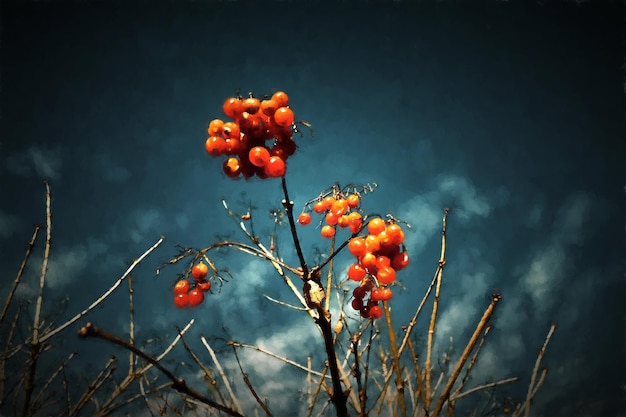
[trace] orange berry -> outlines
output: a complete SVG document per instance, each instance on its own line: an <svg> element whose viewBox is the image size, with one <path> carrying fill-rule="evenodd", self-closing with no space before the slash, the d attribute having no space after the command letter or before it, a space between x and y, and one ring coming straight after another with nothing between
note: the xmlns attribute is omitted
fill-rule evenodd
<svg viewBox="0 0 626 417"><path fill-rule="evenodd" d="M323 214L326 210L322 201L319 201L315 203L313 207L313 211L318 214Z"/></svg>
<svg viewBox="0 0 626 417"><path fill-rule="evenodd" d="M224 125L224 122L220 119L213 119L209 124L208 128L208 132L209 136L218 136L222 134L222 130Z"/></svg>
<svg viewBox="0 0 626 417"><path fill-rule="evenodd" d="M322 237L327 238L332 238L335 234L335 228L329 225L326 225L322 227L321 232Z"/></svg>
<svg viewBox="0 0 626 417"><path fill-rule="evenodd" d="M359 204L359 196L356 194L351 194L346 198L349 207L352 208L356 208Z"/></svg>
<svg viewBox="0 0 626 417"><path fill-rule="evenodd" d="M381 218L378 217L371 219L368 224L368 232L373 235L377 235L386 229L386 224L384 220Z"/></svg>
<svg viewBox="0 0 626 417"><path fill-rule="evenodd" d="M275 123L279 126L291 126L294 122L294 114L292 110L288 107L279 107L274 114L274 119Z"/></svg>
<svg viewBox="0 0 626 417"><path fill-rule="evenodd" d="M275 101L277 105L277 107L283 107L288 105L288 96L285 92L281 91L277 91L272 95L271 99Z"/></svg>
<svg viewBox="0 0 626 417"><path fill-rule="evenodd" d="M363 266L364 265L358 264L360 263L355 263L350 266L347 274L349 279L351 280L360 282L365 276L367 272Z"/></svg>
<svg viewBox="0 0 626 417"><path fill-rule="evenodd" d="M356 257L360 257L366 253L366 248L365 239L364 239L360 237L355 237L350 240L348 244L348 248L351 254Z"/></svg>
<svg viewBox="0 0 626 417"><path fill-rule="evenodd" d="M298 218L298 222L302 225L306 225L310 224L311 220L311 215L308 213L303 212L303 213L300 214Z"/></svg>

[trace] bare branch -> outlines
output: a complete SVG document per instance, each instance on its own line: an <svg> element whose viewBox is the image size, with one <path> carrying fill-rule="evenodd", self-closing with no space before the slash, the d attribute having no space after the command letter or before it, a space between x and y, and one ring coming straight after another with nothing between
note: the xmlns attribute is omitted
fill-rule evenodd
<svg viewBox="0 0 626 417"><path fill-rule="evenodd" d="M137 265L163 242L165 238L162 235L157 242L132 263L122 276L114 283L112 287L108 290L88 307L63 324L51 331L46 333L40 340L42 343L52 337L74 323L87 314L93 309L100 304L114 292L134 269Z"/></svg>

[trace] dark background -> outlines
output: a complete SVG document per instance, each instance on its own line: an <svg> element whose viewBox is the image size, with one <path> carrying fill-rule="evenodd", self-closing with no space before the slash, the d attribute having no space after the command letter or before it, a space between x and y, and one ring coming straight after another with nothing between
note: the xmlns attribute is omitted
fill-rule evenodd
<svg viewBox="0 0 626 417"><path fill-rule="evenodd" d="M300 149L288 162L287 183L297 208L334 182L377 183L379 188L365 202L367 212L394 213L414 226L406 235L412 266L398 275L407 290L394 293L394 320L398 325L409 320L435 269L439 254L441 210L450 206L448 254L435 350L443 354L453 334L458 355L494 290L505 297L494 321L496 328L475 371L475 383L517 375L523 380L506 388L511 395L523 397L538 350L552 321L560 323L543 362L550 370L532 411L537 416L618 416L625 412L624 211L624 154L623 8L620 2L483 2L479 3L343 2L23 2L3 2L1 11L0 262L3 295L7 293L35 224L45 222L44 178L50 182L53 195L53 243L44 309L60 323L85 307L118 278L132 261L164 234L167 241L134 273L138 337L166 337L195 317L192 337L224 335L223 324L234 339L264 346L303 362L321 349L314 325L302 314L281 309L261 297L262 293L294 303L294 299L263 262L232 256L219 259L232 268L234 277L197 309L178 311L172 305L170 288L180 267L171 268L155 279L154 267L176 255L175 243L202 248L222 236L239 237L220 204L223 197L242 213L252 201L258 234L267 237L273 227L266 210L280 206L279 181L232 181L221 174L221 158L211 159L204 150L207 122L222 117L222 101L239 90L260 96L286 90L297 118L313 123L315 136L296 137ZM246 353L244 363L277 415L296 413L298 396L281 395L302 384L303 375L264 357ZM105 362L110 354L124 355L105 343L80 341L70 327L56 343L66 351L78 350L76 381ZM127 297L122 289L89 319L121 335L128 331ZM36 294L43 239L17 294L25 299ZM313 260L313 246L327 248L313 225L302 232L303 244ZM283 253L287 260L295 260L283 230ZM335 263L341 275L352 260L346 255ZM189 360L181 348L169 360Z"/></svg>

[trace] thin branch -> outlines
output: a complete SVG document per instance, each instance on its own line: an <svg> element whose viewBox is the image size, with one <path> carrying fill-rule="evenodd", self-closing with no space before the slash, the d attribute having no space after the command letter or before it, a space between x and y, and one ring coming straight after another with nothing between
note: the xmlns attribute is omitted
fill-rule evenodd
<svg viewBox="0 0 626 417"><path fill-rule="evenodd" d="M40 322L41 308L43 300L43 292L45 284L45 278L47 274L51 243L51 197L49 184L44 182L46 190L46 237L43 261L42 262L39 286L39 291L36 302L31 340L31 346L30 353L31 359L24 381L25 390L22 410L21 415L25 417L32 412L30 403L34 385L34 380L38 359L43 341L39 341Z"/></svg>
<svg viewBox="0 0 626 417"><path fill-rule="evenodd" d="M257 402L265 412L268 417L273 417L273 415L266 404L262 401L253 387L250 381L246 372L244 371L238 356L236 347L233 344L232 348L235 355L236 361L238 365L244 381L246 385Z"/></svg>
<svg viewBox="0 0 626 417"><path fill-rule="evenodd" d="M83 337L97 337L108 341L123 347L124 348L132 351L138 356L149 362L163 374L172 381L173 388L179 392L196 399L227 414L232 416L241 417L241 413L228 407L218 403L206 397L200 393L194 390L187 385L184 379L178 378L170 371L160 364L158 360L150 356L124 340L114 335L97 328L88 322L84 327L79 330L79 335Z"/></svg>
<svg viewBox="0 0 626 417"><path fill-rule="evenodd" d="M295 310L303 311L307 311L310 309L308 308L295 306L291 304L278 300L275 299L265 294L263 294L263 298L264 297L270 301L271 301L278 304Z"/></svg>
<svg viewBox="0 0 626 417"><path fill-rule="evenodd" d="M556 329L557 325L556 323L552 323L542 346L538 354L533 371L531 378L525 403L523 408L525 409L525 416L528 417L530 416L530 409L531 401L534 395L533 391L535 391L535 383L540 364L545 353L548 344L553 334Z"/></svg>
<svg viewBox="0 0 626 417"><path fill-rule="evenodd" d="M455 401L473 393L482 390L509 383L518 381L520 379L517 377L511 377L505 379L489 383L484 384L470 389L466 391L459 393L450 398L451 401Z"/></svg>
<svg viewBox="0 0 626 417"><path fill-rule="evenodd" d="M16 290L21 280L22 275L27 263L33 248L35 244L36 239L41 226L36 225L34 229L33 235L27 246L26 254L21 264L15 279L14 279L12 287L6 299L5 304L1 313L0 314L0 326L3 321L13 297Z"/></svg>
<svg viewBox="0 0 626 417"><path fill-rule="evenodd" d="M43 298L43 291L45 283L45 278L47 273L51 242L51 196L48 182L44 182L46 190L46 239L45 244L44 257L42 262L38 296L36 302L33 327L32 342L31 340L32 345L37 345L41 342L39 340L40 320L41 309Z"/></svg>
<svg viewBox="0 0 626 417"><path fill-rule="evenodd" d="M302 365L296 362L284 357L278 355L262 348L257 346L249 345L237 342L232 340L227 343L235 347L239 347L244 348L255 350L277 359L303 370L316 376L323 377L323 374L317 371L313 371ZM330 378L330 376L325 376L326 378Z"/></svg>
<svg viewBox="0 0 626 417"><path fill-rule="evenodd" d="M398 351L398 347L396 343L395 331L394 331L392 323L390 309L387 301L383 301L383 309L386 321L392 356L392 367L396 375L395 382L397 394L397 401L400 406L400 412L402 417L406 417L406 407L404 395L404 387L400 365L400 360Z"/></svg>
<svg viewBox="0 0 626 417"><path fill-rule="evenodd" d="M445 265L446 233L447 216L449 209L445 207L443 217L442 225L441 252L438 264L435 295L429 328L427 336L427 352L424 373L425 371L425 385L426 391L427 407L430 407L433 392L431 389L431 364L432 346L435 329L435 324L438 308L440 293L440 289L442 280L443 268Z"/></svg>
<svg viewBox="0 0 626 417"><path fill-rule="evenodd" d="M288 190L286 184L285 176L281 176L281 183L284 195L284 199L282 203L288 218L289 223L292 237L293 237L295 247L298 257L303 273L302 277L305 278L308 276L308 266L305 260L297 233L297 231L293 214L293 202L289 199Z"/></svg>
<svg viewBox="0 0 626 417"><path fill-rule="evenodd" d="M132 263L122 276L113 284L114 285L89 306L69 320L55 329L43 335L40 341L43 342L52 337L74 323L87 314L93 309L100 304L114 292L134 269L137 265L163 242L165 238L162 235L155 244L146 251Z"/></svg>
<svg viewBox="0 0 626 417"><path fill-rule="evenodd" d="M448 399L450 391L475 344L487 324L493 313L497 304L501 299L500 294L494 294L491 302L485 311L476 328L464 350L461 355L438 400L433 411L430 415L432 417L437 417L439 414L444 404Z"/></svg>
<svg viewBox="0 0 626 417"><path fill-rule="evenodd" d="M213 350L210 346L206 340L206 338L202 335L201 340L204 345L209 353L221 377L228 392L231 397L233 403L237 409L239 413L243 413L241 405L238 400L233 391L220 363L217 358Z"/></svg>

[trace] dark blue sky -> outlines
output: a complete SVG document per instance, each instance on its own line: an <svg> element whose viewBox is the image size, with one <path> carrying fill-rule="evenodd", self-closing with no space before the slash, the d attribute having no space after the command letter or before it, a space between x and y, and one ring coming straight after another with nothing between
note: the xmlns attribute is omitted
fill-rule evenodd
<svg viewBox="0 0 626 417"><path fill-rule="evenodd" d="M463 344L495 288L505 296L494 322L496 329L476 372L482 380L518 375L523 379L518 388L524 395L533 361L552 320L560 323L544 361L551 371L536 401L537 416L615 416L624 411L626 378L624 288L624 153L623 8L618 2L549 5L490 2L479 5L339 2L331 7L309 2L198 2L160 4L145 2L35 2L19 6L4 1L1 14L0 257L2 295L7 293L35 224L45 220L42 178L50 182L53 195L53 244L45 308L54 312L57 301L68 295L70 304L60 313L59 322L86 306L119 277L129 263L164 234L166 241L135 274L138 330L143 337L170 334L195 316L195 335L223 335L222 324L241 342L265 345L301 360L318 349L315 328L303 314L286 313L260 297L260 292L294 301L267 265L235 256L220 259L231 266L235 278L196 310L175 311L170 290L176 267L154 279L154 267L176 254L175 243L202 248L235 229L220 205L223 197L241 211L248 200L258 208L258 233L267 236L273 227L263 212L280 205L279 181L230 181L221 172L221 159L211 159L204 150L207 122L222 117L221 104L238 89L259 95L286 90L297 118L313 123L315 137L296 138L300 148L288 163L287 183L297 208L335 182L375 182L380 186L366 201L368 212L394 213L414 225L407 237L412 266L398 275L408 290L398 291L393 301L395 323L407 322L434 271L439 254L440 210L450 206L448 253L436 349L446 350L450 334ZM94 322L121 333L128 329L123 290L93 315ZM58 346L91 354L80 358L97 370L114 349L105 344L79 341L70 328ZM269 381L286 371L285 382L303 377L271 361L250 355L245 361L252 371ZM34 262L28 271L19 296L33 297L38 265ZM312 246L325 246L312 226L302 237L312 263ZM285 386L258 383L272 399ZM274 399L274 411L283 415L294 405ZM336 264L338 274L352 261L345 255ZM285 257L293 259L285 238Z"/></svg>

